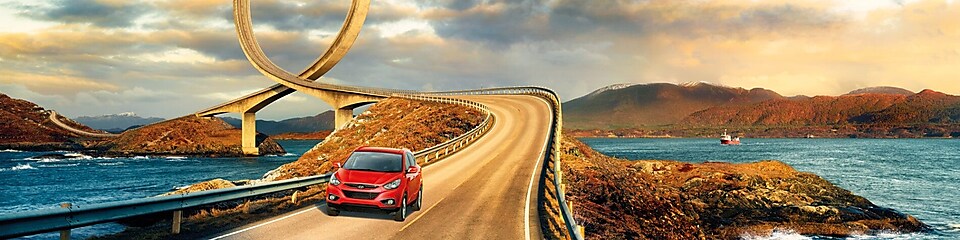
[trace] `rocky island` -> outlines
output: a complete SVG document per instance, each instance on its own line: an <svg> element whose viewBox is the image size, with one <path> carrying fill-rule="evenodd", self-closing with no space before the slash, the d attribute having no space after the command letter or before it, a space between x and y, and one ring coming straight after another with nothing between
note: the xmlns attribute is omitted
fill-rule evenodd
<svg viewBox="0 0 960 240"><path fill-rule="evenodd" d="M576 203L575 216L586 228L587 238L607 239L737 239L746 235L769 235L775 230L796 232L800 234L838 237L885 232L911 232L924 231L929 228L915 218L892 209L876 206L868 200L843 189L812 173L799 172L779 161L767 161L745 164L717 163L713 162L694 164L672 161L628 161L604 156L571 136L563 140L563 170L568 186L568 199Z"/></svg>
<svg viewBox="0 0 960 240"><path fill-rule="evenodd" d="M234 127L219 118L204 118L192 116L186 116L126 131L118 137L95 144L94 148L101 150L103 154L113 156L173 155L182 156L229 157L244 156L241 147L241 130ZM261 154L268 155L282 154L286 151L278 144L266 135L257 134L257 144Z"/></svg>

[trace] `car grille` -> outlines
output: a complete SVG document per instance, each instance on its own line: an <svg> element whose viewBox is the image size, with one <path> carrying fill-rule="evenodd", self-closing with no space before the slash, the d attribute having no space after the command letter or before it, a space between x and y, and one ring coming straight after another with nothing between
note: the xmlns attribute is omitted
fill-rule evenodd
<svg viewBox="0 0 960 240"><path fill-rule="evenodd" d="M363 184L350 183L346 183L344 184L350 187L362 189L373 189L378 187L377 185Z"/></svg>
<svg viewBox="0 0 960 240"><path fill-rule="evenodd" d="M376 198L379 194L379 193L358 192L350 191L343 191L344 195L348 198L358 199L371 200Z"/></svg>

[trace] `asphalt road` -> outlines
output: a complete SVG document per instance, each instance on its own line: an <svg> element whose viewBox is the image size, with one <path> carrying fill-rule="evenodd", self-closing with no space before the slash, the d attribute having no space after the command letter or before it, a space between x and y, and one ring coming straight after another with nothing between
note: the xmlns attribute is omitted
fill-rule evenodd
<svg viewBox="0 0 960 240"><path fill-rule="evenodd" d="M548 104L539 98L530 96L461 96L460 98L476 101L488 105L496 118L493 128L479 140L461 151L437 163L424 168L424 197L422 210L410 213L405 222L394 222L390 215L373 212L342 212L340 216L332 217L325 214L326 204L320 204L206 237L221 239L541 239L542 235L540 231L537 208L537 196L540 168L551 121L551 111Z"/></svg>

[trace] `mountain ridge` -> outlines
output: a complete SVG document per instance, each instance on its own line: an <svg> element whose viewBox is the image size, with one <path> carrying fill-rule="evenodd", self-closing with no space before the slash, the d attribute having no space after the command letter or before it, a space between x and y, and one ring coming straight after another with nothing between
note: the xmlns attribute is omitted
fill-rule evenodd
<svg viewBox="0 0 960 240"><path fill-rule="evenodd" d="M809 97L801 95L790 97L785 97L771 90L760 88L749 89L720 86L702 82L673 85L666 83L619 85L605 87L579 98L563 103L565 126L572 129L677 128L739 126L815 126L861 124L906 125L929 124L960 124L960 97L928 89L916 93L900 88L883 86L858 89L839 96L819 96Z"/></svg>

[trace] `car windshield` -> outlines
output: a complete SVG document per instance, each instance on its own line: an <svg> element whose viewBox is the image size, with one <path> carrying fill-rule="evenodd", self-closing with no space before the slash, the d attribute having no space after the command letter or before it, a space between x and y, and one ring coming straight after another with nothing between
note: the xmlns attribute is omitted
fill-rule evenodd
<svg viewBox="0 0 960 240"><path fill-rule="evenodd" d="M344 164L343 168L351 170L386 172L402 172L402 155L398 154L377 152L354 152Z"/></svg>

